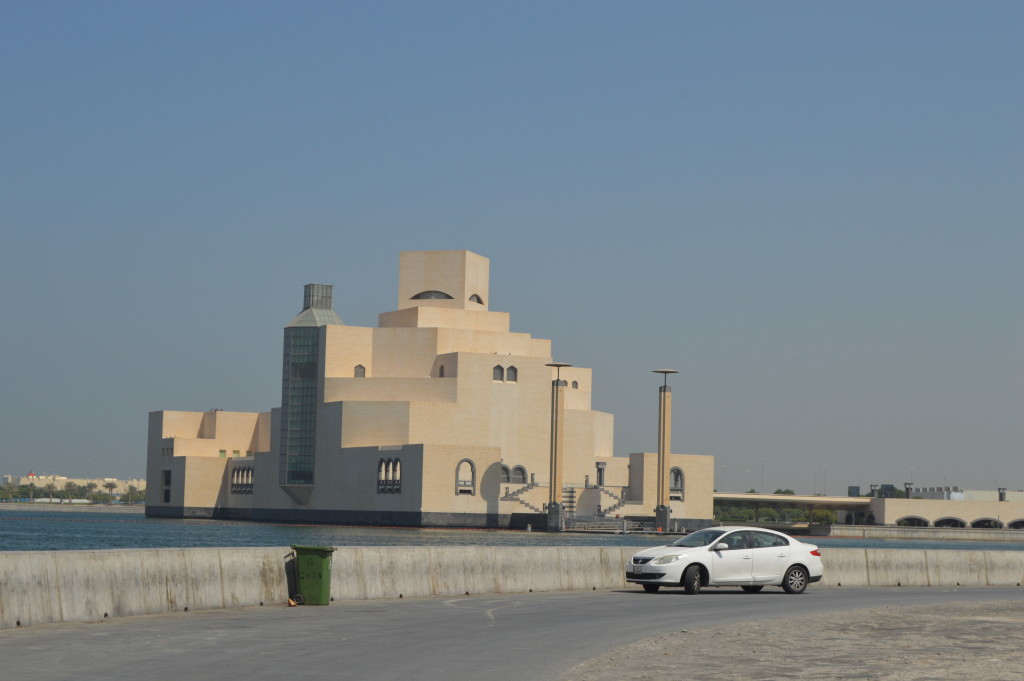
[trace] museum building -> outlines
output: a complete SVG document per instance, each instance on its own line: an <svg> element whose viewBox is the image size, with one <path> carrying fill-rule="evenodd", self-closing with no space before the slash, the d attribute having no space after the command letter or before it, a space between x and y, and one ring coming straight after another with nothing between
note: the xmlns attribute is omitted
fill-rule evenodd
<svg viewBox="0 0 1024 681"><path fill-rule="evenodd" d="M332 308L332 286L306 284L302 311L284 328L281 405L263 413L158 411L149 413L146 515L162 517L210 517L271 521L443 527L545 528L550 504L558 503L567 517L652 518L658 501L668 497L672 521L691 529L709 524L713 514L713 457L666 453L661 476L657 453L613 454L613 415L591 409L592 370L573 366L554 366L550 341L510 331L510 314L489 310L489 259L467 251L401 252L397 310L380 314L377 328L346 326Z"/></svg>

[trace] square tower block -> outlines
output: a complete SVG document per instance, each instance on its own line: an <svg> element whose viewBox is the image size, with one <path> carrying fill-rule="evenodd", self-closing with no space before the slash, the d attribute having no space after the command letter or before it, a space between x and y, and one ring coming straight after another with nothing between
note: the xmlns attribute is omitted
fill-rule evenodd
<svg viewBox="0 0 1024 681"><path fill-rule="evenodd" d="M489 259L468 251L429 251L401 252L400 259L398 310L414 307L438 307L482 311L488 310L489 282Z"/></svg>

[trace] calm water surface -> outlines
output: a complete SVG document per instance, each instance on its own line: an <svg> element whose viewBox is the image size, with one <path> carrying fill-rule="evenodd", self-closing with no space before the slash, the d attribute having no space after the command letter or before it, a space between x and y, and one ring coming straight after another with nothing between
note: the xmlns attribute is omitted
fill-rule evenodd
<svg viewBox="0 0 1024 681"><path fill-rule="evenodd" d="M126 548L279 546L300 545L357 546L489 545L494 546L650 546L663 543L659 537L637 534L628 535L532 532L496 530L470 530L379 528L321 525L294 525L208 520L159 519L147 518L140 512L46 511L7 509L0 506L0 551L109 549ZM1011 542L858 539L817 537L806 540L822 547L953 549L1016 551L1024 550L1024 543Z"/></svg>

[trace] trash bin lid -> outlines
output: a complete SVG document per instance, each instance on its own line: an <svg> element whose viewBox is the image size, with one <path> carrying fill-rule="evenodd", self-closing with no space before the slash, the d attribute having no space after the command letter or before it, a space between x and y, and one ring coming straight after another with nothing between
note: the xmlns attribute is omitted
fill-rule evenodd
<svg viewBox="0 0 1024 681"><path fill-rule="evenodd" d="M329 546L315 546L295 545L291 545L291 548L296 551L301 550L307 550L329 552L333 552L336 550L335 547Z"/></svg>

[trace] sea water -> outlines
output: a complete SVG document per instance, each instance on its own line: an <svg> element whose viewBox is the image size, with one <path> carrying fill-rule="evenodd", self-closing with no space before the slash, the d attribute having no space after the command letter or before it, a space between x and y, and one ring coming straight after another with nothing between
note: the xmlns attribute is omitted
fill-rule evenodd
<svg viewBox="0 0 1024 681"><path fill-rule="evenodd" d="M486 545L491 546L621 546L644 547L670 542L675 538L641 533L619 534L528 532L524 531L362 527L333 525L304 525L197 519L173 519L147 518L140 509L93 511L79 509L60 511L27 509L0 504L0 551L37 551L149 548L286 546L293 545L358 546ZM1015 551L1024 550L1024 543L1014 542L797 537L802 540L823 547L950 549Z"/></svg>

